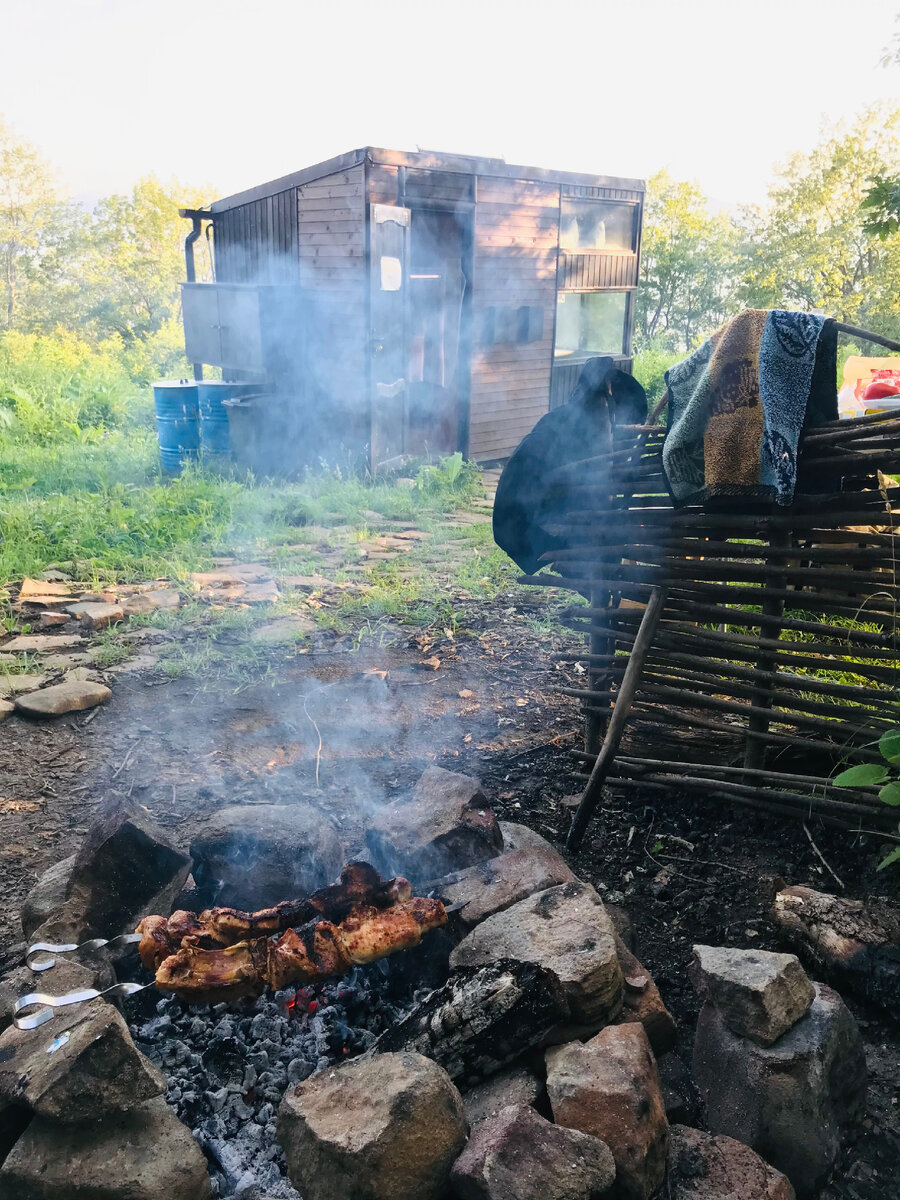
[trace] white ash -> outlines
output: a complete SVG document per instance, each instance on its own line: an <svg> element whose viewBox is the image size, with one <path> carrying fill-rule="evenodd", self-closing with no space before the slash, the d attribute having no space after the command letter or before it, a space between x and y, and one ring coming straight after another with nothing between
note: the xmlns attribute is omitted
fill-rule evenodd
<svg viewBox="0 0 900 1200"><path fill-rule="evenodd" d="M401 1019L425 990L415 994L411 984L392 976L387 960L366 968L356 968L343 979L316 988L290 989L234 1004L185 1006L174 997L159 1000L154 1017L133 1022L130 1029L137 1045L168 1077L167 1101L192 1132L208 1159L213 1195L224 1200L250 1200L262 1194L275 1200L301 1200L286 1176L285 1162L275 1135L275 1121L280 1101L289 1086L369 1048L380 1033Z"/></svg>

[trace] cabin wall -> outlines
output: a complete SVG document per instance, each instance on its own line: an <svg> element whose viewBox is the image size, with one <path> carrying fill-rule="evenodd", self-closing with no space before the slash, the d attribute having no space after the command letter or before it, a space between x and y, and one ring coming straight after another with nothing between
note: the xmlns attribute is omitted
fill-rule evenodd
<svg viewBox="0 0 900 1200"><path fill-rule="evenodd" d="M549 407L555 312L559 218L559 186L479 176L476 184L473 320L475 333L472 358L469 455L480 460L507 457ZM533 322L527 341L513 318L524 307L540 310L540 318Z"/></svg>
<svg viewBox="0 0 900 1200"><path fill-rule="evenodd" d="M298 228L295 189L289 189L274 195L256 200L216 215L214 226L214 255L216 282L227 283L280 284L297 282Z"/></svg>

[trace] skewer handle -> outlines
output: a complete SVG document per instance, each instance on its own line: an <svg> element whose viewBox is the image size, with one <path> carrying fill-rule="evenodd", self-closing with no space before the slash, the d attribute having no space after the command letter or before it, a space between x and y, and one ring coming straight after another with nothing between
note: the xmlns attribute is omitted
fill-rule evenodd
<svg viewBox="0 0 900 1200"><path fill-rule="evenodd" d="M55 965L56 961L55 957L37 961L32 961L34 955L48 954L52 956L77 952L88 953L104 948L115 949L140 942L143 936L137 933L121 934L111 939L95 938L79 944L52 944L40 942L29 946L25 958L26 965L34 972L46 971Z"/></svg>
<svg viewBox="0 0 900 1200"><path fill-rule="evenodd" d="M36 1028L52 1019L56 1009L100 998L119 998L133 995L153 985L130 982L115 983L105 990L85 989L56 996L38 992L26 994L18 999L13 1006L13 1023L18 1029L28 1030ZM25 1013L33 1007L37 1011Z"/></svg>

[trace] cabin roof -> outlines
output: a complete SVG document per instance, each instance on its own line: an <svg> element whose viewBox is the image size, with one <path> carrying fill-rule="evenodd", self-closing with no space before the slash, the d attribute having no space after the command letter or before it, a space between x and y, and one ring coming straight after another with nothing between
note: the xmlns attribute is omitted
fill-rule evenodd
<svg viewBox="0 0 900 1200"><path fill-rule="evenodd" d="M348 169L367 161L377 164L436 170L535 182L606 188L644 192L644 180L555 170L510 164L501 159L425 151L407 152L367 146L343 154L258 186L215 201L209 206L212 213L223 212L248 203L262 199L301 185Z"/></svg>

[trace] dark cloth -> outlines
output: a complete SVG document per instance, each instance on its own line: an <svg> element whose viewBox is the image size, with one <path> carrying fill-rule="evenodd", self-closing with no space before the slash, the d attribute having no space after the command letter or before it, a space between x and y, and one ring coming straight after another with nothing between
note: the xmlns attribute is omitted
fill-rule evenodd
<svg viewBox="0 0 900 1200"><path fill-rule="evenodd" d="M640 384L630 375L615 367L612 357L597 357L586 361L569 401L545 414L514 451L500 476L493 508L493 534L496 542L528 575L539 570L541 555L558 544L548 527L561 518L571 506L565 485L547 478L557 467L601 455L611 449L613 425L642 423L646 415L646 396Z"/></svg>

